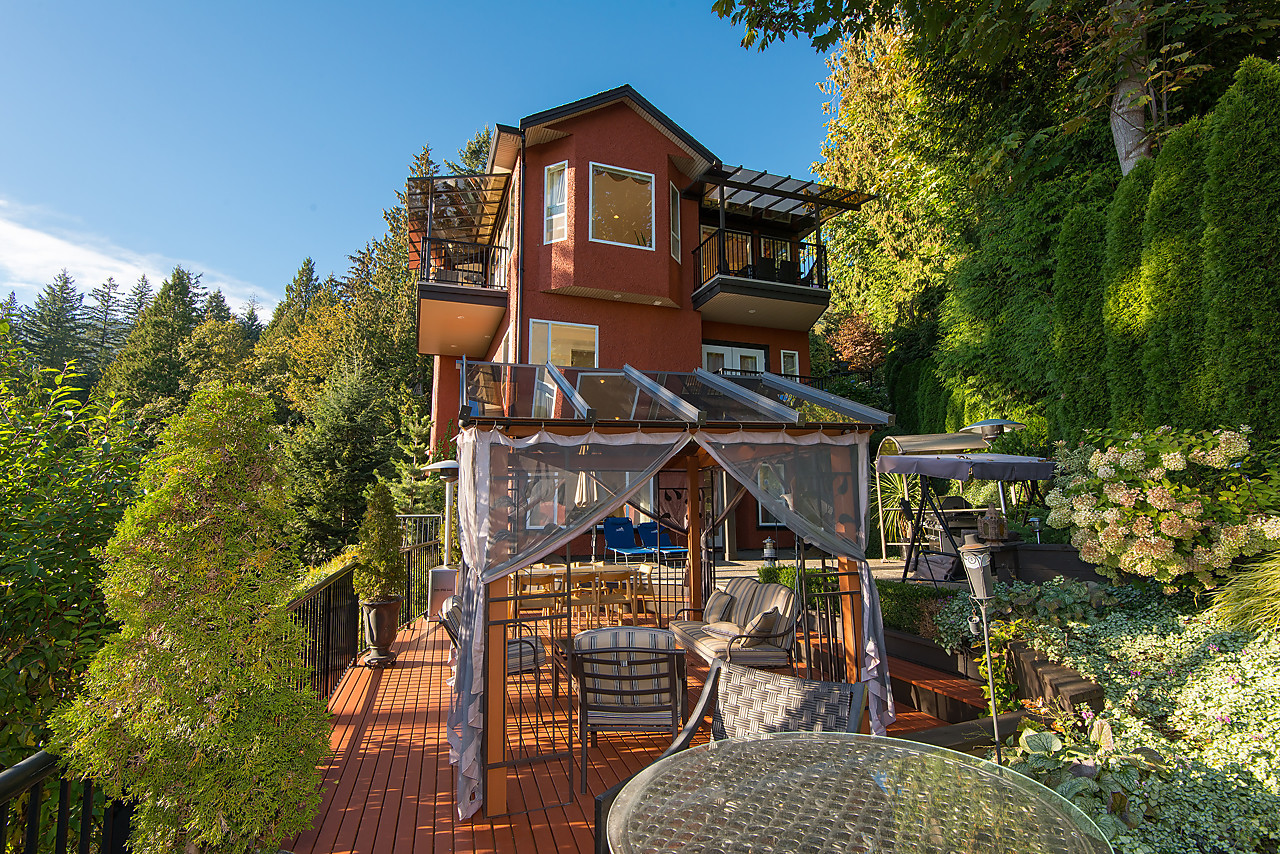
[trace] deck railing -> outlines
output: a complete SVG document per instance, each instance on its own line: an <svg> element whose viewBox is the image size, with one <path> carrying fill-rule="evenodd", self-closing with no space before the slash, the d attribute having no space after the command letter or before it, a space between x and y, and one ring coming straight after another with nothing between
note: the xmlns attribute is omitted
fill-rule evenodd
<svg viewBox="0 0 1280 854"><path fill-rule="evenodd" d="M508 290L508 265L509 251L506 247L433 238L426 238L424 242L424 260L420 268L420 281L499 290Z"/></svg>
<svg viewBox="0 0 1280 854"><path fill-rule="evenodd" d="M718 229L708 235L693 252L700 274L700 283L705 284L719 274L757 280L822 288L828 287L824 247L815 243L725 229Z"/></svg>
<svg viewBox="0 0 1280 854"><path fill-rule="evenodd" d="M57 756L42 750L0 773L0 854L66 854L73 843L77 854L125 854L132 808L116 801L108 802L91 781L70 781L60 774Z"/></svg>

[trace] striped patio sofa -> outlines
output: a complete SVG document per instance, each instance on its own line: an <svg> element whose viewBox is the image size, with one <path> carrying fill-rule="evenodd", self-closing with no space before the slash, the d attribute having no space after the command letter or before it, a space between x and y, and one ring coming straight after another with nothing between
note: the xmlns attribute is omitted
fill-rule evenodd
<svg viewBox="0 0 1280 854"><path fill-rule="evenodd" d="M761 582L750 578L733 578L708 597L703 609L682 609L668 626L683 646L709 662L719 659L755 668L794 667L795 634L800 604L793 590L785 585ZM681 618L688 613L700 613L703 619Z"/></svg>

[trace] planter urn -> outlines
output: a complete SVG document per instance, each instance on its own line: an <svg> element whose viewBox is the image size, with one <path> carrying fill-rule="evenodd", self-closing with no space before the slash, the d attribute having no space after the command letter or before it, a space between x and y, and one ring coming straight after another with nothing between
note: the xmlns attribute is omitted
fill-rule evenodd
<svg viewBox="0 0 1280 854"><path fill-rule="evenodd" d="M389 649L397 637L402 596L380 601L361 601L362 623L365 643L371 648L362 661L363 666L381 668L393 664L397 656Z"/></svg>

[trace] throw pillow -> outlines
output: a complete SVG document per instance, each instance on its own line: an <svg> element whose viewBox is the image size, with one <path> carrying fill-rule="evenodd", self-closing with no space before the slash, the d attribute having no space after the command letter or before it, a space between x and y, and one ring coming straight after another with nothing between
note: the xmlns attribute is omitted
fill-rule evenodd
<svg viewBox="0 0 1280 854"><path fill-rule="evenodd" d="M705 626L704 631L708 634L719 637L726 638L730 638L744 634L743 629L736 624L730 621L718 621Z"/></svg>
<svg viewBox="0 0 1280 854"><path fill-rule="evenodd" d="M751 648L767 642L778 646L777 638L767 637L781 630L782 616L778 609L774 607L752 619L743 633L750 636L742 642L743 648Z"/></svg>
<svg viewBox="0 0 1280 854"><path fill-rule="evenodd" d="M725 620L728 616L734 603L734 597L722 591L716 590L708 598L703 611L704 620L709 624Z"/></svg>

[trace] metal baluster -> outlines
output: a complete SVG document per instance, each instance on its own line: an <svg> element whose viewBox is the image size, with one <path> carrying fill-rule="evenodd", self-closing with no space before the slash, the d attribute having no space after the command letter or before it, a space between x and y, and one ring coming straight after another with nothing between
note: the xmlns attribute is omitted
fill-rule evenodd
<svg viewBox="0 0 1280 854"><path fill-rule="evenodd" d="M43 781L35 781L28 790L27 821L24 850L26 854L37 854L39 839L40 809L43 793Z"/></svg>
<svg viewBox="0 0 1280 854"><path fill-rule="evenodd" d="M55 854L65 854L67 846L69 827L71 794L69 781L63 777L60 782L55 844Z"/></svg>

